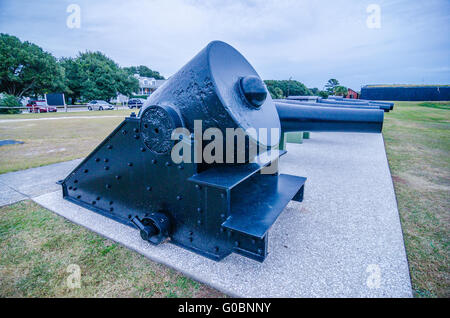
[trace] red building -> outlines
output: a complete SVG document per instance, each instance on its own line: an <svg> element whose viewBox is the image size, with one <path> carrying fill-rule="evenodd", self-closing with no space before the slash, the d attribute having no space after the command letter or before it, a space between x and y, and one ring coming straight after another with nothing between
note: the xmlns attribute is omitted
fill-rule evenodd
<svg viewBox="0 0 450 318"><path fill-rule="evenodd" d="M357 99L359 98L359 94L355 91L349 88L348 89L348 94L344 97L346 98L353 99Z"/></svg>

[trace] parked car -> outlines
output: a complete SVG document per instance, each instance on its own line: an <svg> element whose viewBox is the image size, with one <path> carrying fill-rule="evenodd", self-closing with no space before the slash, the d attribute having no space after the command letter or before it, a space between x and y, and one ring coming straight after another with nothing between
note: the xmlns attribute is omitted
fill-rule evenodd
<svg viewBox="0 0 450 318"><path fill-rule="evenodd" d="M141 108L145 100L137 98L133 98L128 101L128 106L130 109L135 108Z"/></svg>
<svg viewBox="0 0 450 318"><path fill-rule="evenodd" d="M86 104L89 111L94 110L100 110L98 111L105 110L113 110L114 108L114 106L103 100L93 100Z"/></svg>
<svg viewBox="0 0 450 318"><path fill-rule="evenodd" d="M57 108L56 107L48 106L47 102L44 100L34 100L36 101L31 101L26 105L29 109L29 112L32 113L38 113L53 112L57 112Z"/></svg>

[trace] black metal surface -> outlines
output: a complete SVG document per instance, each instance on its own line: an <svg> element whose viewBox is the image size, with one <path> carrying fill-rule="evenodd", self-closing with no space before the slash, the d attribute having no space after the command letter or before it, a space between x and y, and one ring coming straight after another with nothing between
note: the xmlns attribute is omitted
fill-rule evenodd
<svg viewBox="0 0 450 318"><path fill-rule="evenodd" d="M349 106L355 106L355 105L368 108L376 108L384 110L385 112L389 112L391 110L391 106L387 104L380 104L368 102L359 101L357 102L347 102L347 100L343 100L341 101L337 100L333 100L321 99L317 101L321 104L324 104L332 106L336 105Z"/></svg>
<svg viewBox="0 0 450 318"><path fill-rule="evenodd" d="M380 107L375 105L354 104L332 103L328 104L322 103L309 102L292 100L280 99L274 100L275 104L281 103L295 105L300 105L314 107L327 107L346 108L367 109L376 109L374 110L380 109Z"/></svg>
<svg viewBox="0 0 450 318"><path fill-rule="evenodd" d="M295 131L310 131L323 132L327 131L334 132L355 132L380 133L382 129L384 115L384 111L377 109L345 108L311 106L307 106L295 104L279 103L275 103L281 121L282 131L286 132Z"/></svg>
<svg viewBox="0 0 450 318"><path fill-rule="evenodd" d="M142 238L155 246L167 241L215 260L219 260L234 252L262 262L268 254L268 231L290 200L303 201L305 178L278 174L277 169L268 171L268 167L277 167L279 159L285 152L273 149L278 144L280 134L261 142L254 136L247 136L250 141L270 148L260 152L252 162L252 156L248 155L245 162L240 164L196 163L192 160L197 148L203 149L191 133L178 140L171 140L171 133L176 128L184 128L195 132L195 120L202 120L202 132L209 128L217 128L226 135L227 128L255 128L299 130L322 131L366 131L377 132L381 131L382 111L372 110L368 119L364 115L370 110L357 110L351 113L347 110L337 112L336 108L315 108L287 105L275 106L262 81L244 57L230 46L222 42L212 42L151 96L143 106L137 116L133 113L127 118L86 158L63 180L62 185L64 198L84 207L125 224L139 229ZM171 156L171 149L180 142L191 150L191 161L180 162ZM247 154L249 148L244 147Z"/></svg>

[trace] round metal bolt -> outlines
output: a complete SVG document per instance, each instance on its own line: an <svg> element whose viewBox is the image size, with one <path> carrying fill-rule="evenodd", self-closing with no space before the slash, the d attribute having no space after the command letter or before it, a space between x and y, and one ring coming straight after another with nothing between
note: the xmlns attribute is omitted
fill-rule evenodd
<svg viewBox="0 0 450 318"><path fill-rule="evenodd" d="M180 195L179 195L175 198L178 200L182 200L182 196Z"/></svg>
<svg viewBox="0 0 450 318"><path fill-rule="evenodd" d="M152 187L151 186L147 186L146 190L149 191L153 190L152 189Z"/></svg>
<svg viewBox="0 0 450 318"><path fill-rule="evenodd" d="M195 187L198 191L199 190L201 189L200 185L196 184Z"/></svg>
<svg viewBox="0 0 450 318"><path fill-rule="evenodd" d="M78 183L78 180L74 180L74 183Z"/></svg>
<svg viewBox="0 0 450 318"><path fill-rule="evenodd" d="M200 213L202 212L202 209L201 208L197 208L197 212Z"/></svg>
<svg viewBox="0 0 450 318"><path fill-rule="evenodd" d="M234 244L237 248L239 245L239 241L235 241Z"/></svg>
<svg viewBox="0 0 450 318"><path fill-rule="evenodd" d="M112 212L113 210L114 212L114 208L112 206L109 210Z"/></svg>
<svg viewBox="0 0 450 318"><path fill-rule="evenodd" d="M141 147L140 150L141 152L145 152L147 150L143 147Z"/></svg>
<svg viewBox="0 0 450 318"><path fill-rule="evenodd" d="M81 197L81 195L79 195L78 194L77 199L80 199Z"/></svg>
<svg viewBox="0 0 450 318"><path fill-rule="evenodd" d="M115 179L119 180L121 177L122 176L117 175L116 174Z"/></svg>
<svg viewBox="0 0 450 318"><path fill-rule="evenodd" d="M109 170L109 166L105 166L104 169L105 170Z"/></svg>
<svg viewBox="0 0 450 318"><path fill-rule="evenodd" d="M122 130L122 134L124 135L128 132L126 130Z"/></svg>
<svg viewBox="0 0 450 318"><path fill-rule="evenodd" d="M104 160L105 164L106 163L110 160L106 158Z"/></svg>
<svg viewBox="0 0 450 318"><path fill-rule="evenodd" d="M152 164L156 164L157 163L156 159L153 159L151 160Z"/></svg>
<svg viewBox="0 0 450 318"><path fill-rule="evenodd" d="M166 162L165 165L166 167L167 165L167 167L171 165L170 162Z"/></svg>
<svg viewBox="0 0 450 318"><path fill-rule="evenodd" d="M111 187L111 185L109 184L107 184L105 185L106 189L110 189Z"/></svg>
<svg viewBox="0 0 450 318"><path fill-rule="evenodd" d="M98 162L100 161L100 158L96 158L95 161Z"/></svg>
<svg viewBox="0 0 450 318"><path fill-rule="evenodd" d="M137 135L134 135L134 137L135 139L139 139L140 138L139 135L135 134Z"/></svg>
<svg viewBox="0 0 450 318"><path fill-rule="evenodd" d="M112 149L114 147L112 145L108 145L107 148L108 149Z"/></svg>
<svg viewBox="0 0 450 318"><path fill-rule="evenodd" d="M135 128L132 130L136 133L138 133L140 131L136 128Z"/></svg>
<svg viewBox="0 0 450 318"><path fill-rule="evenodd" d="M128 162L128 166L131 166L129 167L133 166L133 163L132 162Z"/></svg>
<svg viewBox="0 0 450 318"><path fill-rule="evenodd" d="M240 88L247 102L252 106L257 108L261 107L264 103L267 97L267 91L265 86L262 80L257 76L247 76L240 79Z"/></svg>
<svg viewBox="0 0 450 318"><path fill-rule="evenodd" d="M197 222L198 225L201 225L202 223L201 219L200 221L199 219Z"/></svg>
<svg viewBox="0 0 450 318"><path fill-rule="evenodd" d="M84 173L88 173L88 171L90 170L86 169L85 168Z"/></svg>

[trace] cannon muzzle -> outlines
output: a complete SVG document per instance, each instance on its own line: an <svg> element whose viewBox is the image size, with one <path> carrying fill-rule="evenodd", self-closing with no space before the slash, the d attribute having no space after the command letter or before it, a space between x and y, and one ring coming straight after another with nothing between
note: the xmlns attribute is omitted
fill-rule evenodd
<svg viewBox="0 0 450 318"><path fill-rule="evenodd" d="M384 115L384 111L377 109L349 108L324 107L320 106L307 106L296 104L292 104L275 102L275 103L281 123L282 132L303 131L328 132L353 132L380 133L382 129Z"/></svg>

